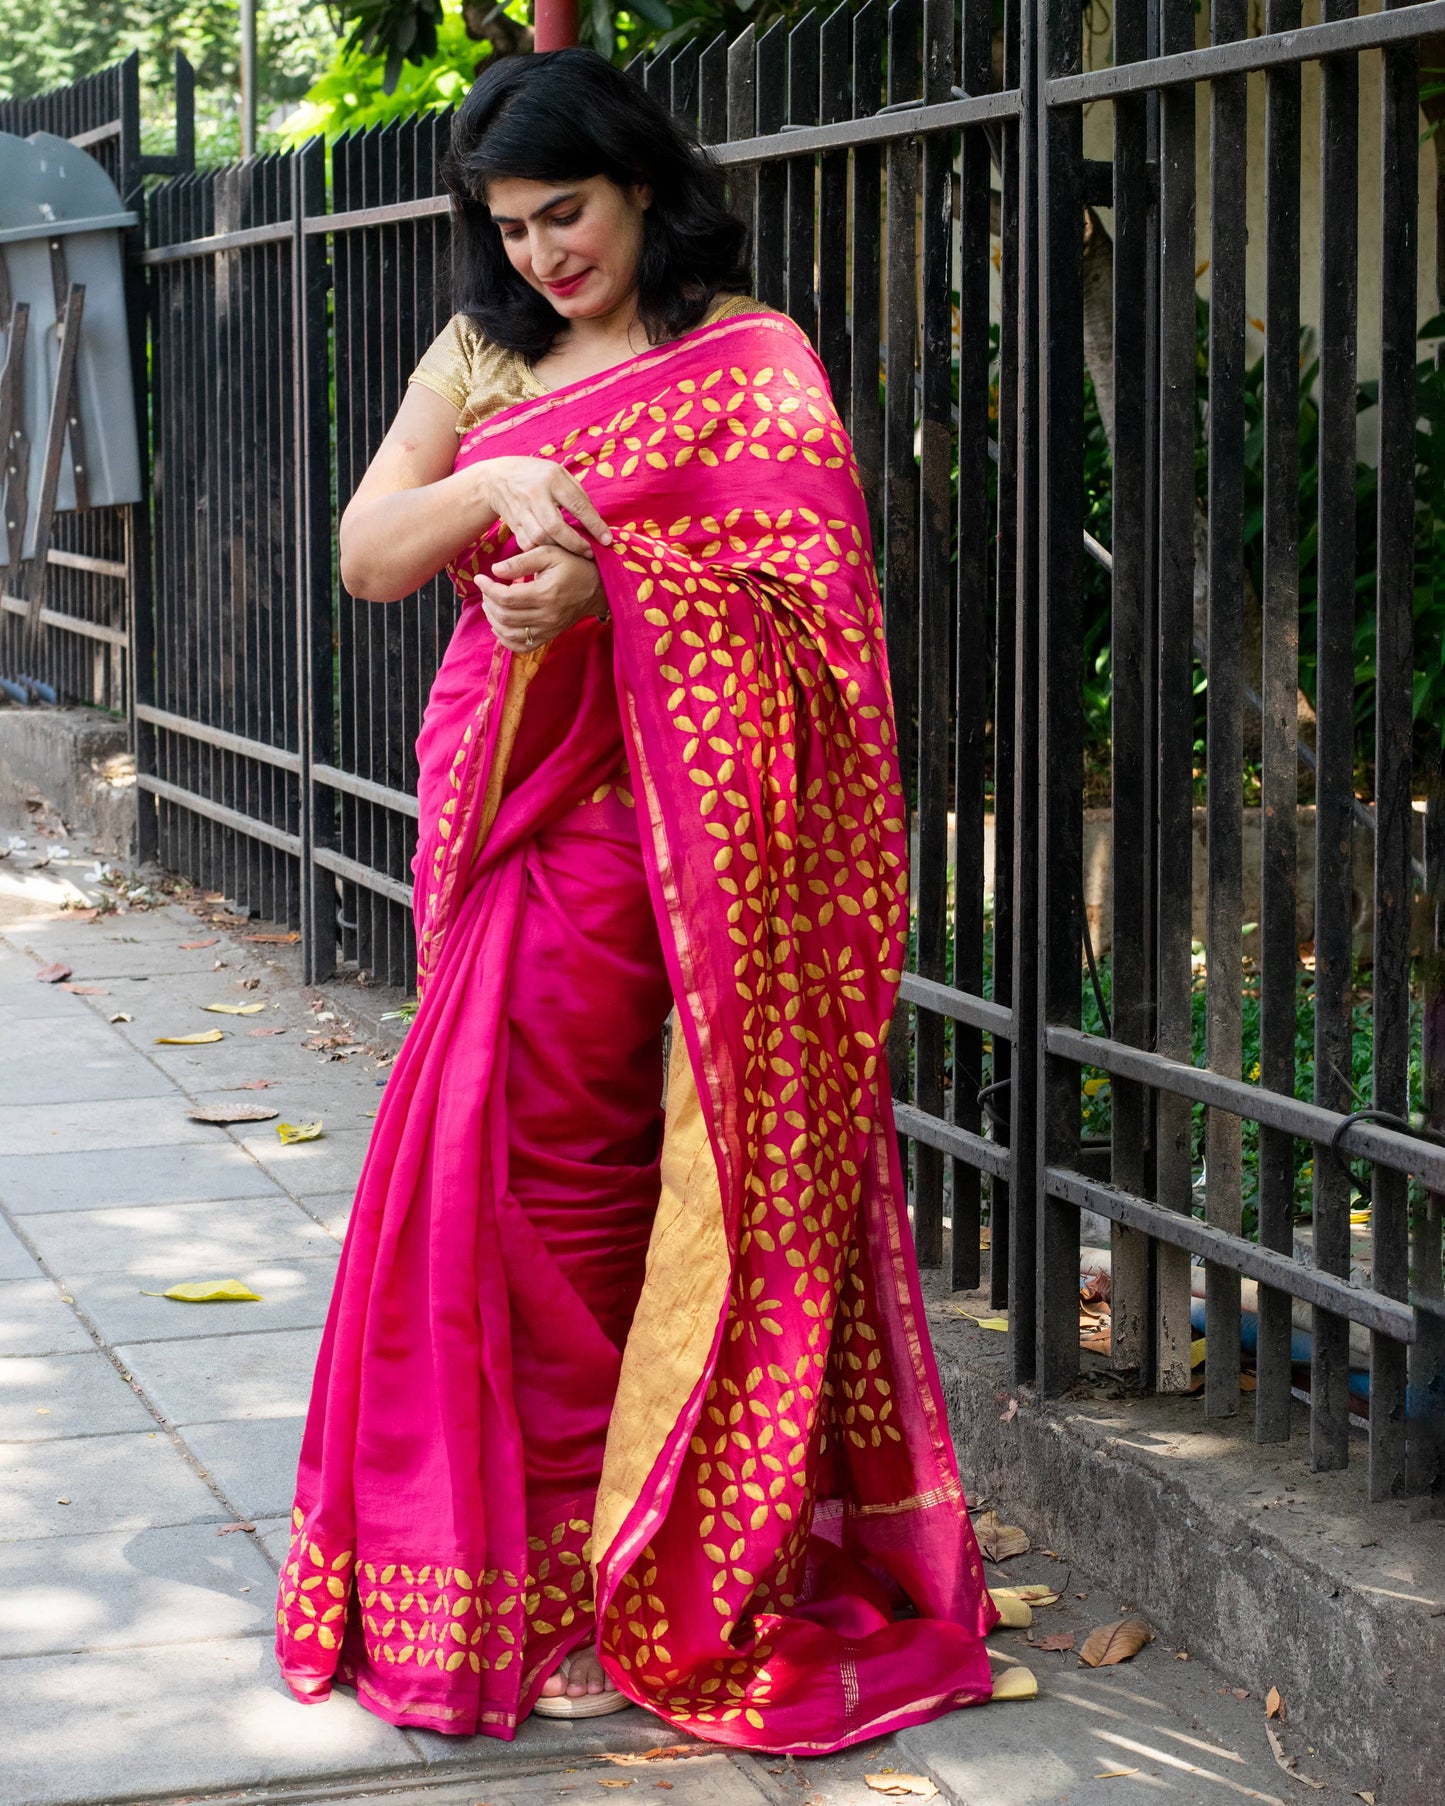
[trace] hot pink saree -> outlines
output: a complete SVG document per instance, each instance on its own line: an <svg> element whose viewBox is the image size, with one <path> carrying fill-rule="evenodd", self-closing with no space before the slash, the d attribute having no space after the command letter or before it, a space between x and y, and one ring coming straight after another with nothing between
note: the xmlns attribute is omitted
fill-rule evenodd
<svg viewBox="0 0 1445 1806"><path fill-rule="evenodd" d="M387 1087L356 1201L316 1376L278 1609L280 1665L298 1698L324 1698L336 1678L392 1723L509 1737L564 1654L594 1640L617 1687L683 1731L760 1750L819 1754L991 1696L984 1634L995 1621L952 1452L923 1320L883 1058L907 930L905 825L872 554L854 460L815 356L789 321L761 313L732 318L490 420L463 441L458 462L515 453L557 459L578 474L616 537L597 553L613 621L586 620L543 652L516 659L497 646L480 607L467 606L439 673L423 730L416 896L421 1005ZM499 528L454 571L464 602L505 544ZM677 1004L665 1121L659 1108L661 1024Z"/></svg>

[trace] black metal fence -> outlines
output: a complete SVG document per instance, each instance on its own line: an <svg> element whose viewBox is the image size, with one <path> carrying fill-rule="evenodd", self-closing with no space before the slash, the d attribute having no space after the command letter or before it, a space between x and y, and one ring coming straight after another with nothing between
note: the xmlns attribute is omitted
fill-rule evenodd
<svg viewBox="0 0 1445 1806"><path fill-rule="evenodd" d="M1445 0L1302 26L1298 0L1269 0L1264 34L1249 36L1244 0L1215 0L1208 45L1196 48L1193 0L1115 0L1111 62L1084 69L1084 17L1074 0L1005 1L1001 32L984 0L873 1L643 63L633 73L712 143L754 232L756 291L813 335L858 450L880 555L903 764L915 802L916 947L891 1045L920 1259L974 1288L986 1210L992 1303L1008 1309L1016 1380L1053 1395L1078 1374L1080 1210L1112 1225L1113 1364L1168 1392L1192 1385L1194 1260L1205 1263L1206 1413L1252 1412L1260 1441L1289 1436L1293 1397L1307 1396L1311 1463L1338 1467L1366 1410L1372 1494L1430 1489L1440 1480L1442 1142L1410 1127L1421 1102L1445 1128L1445 1008L1438 906L1412 961L1411 910L1425 868L1439 897L1445 797L1437 780L1414 847L1419 763L1439 760L1440 722L1412 723L1411 669L1441 652L1415 637L1419 39L1445 29ZM344 140L332 149L329 208L321 147L165 182L147 197L154 463L154 596L137 572L132 611L143 849L261 910L300 923L309 975L346 963L407 983L415 729L455 608L440 583L398 605L357 604L336 587L332 523L383 433L418 355L446 318L446 209L434 173L446 121L429 117ZM1382 61L1377 490L1366 616L1357 541L1357 268L1358 64ZM1254 71L1266 85L1261 644L1255 669L1247 635L1246 80ZM1112 813L1111 952L1102 973L1086 930L1083 875L1085 603L1103 585L1112 659L1105 790ZM1302 527L1300 323L1303 66L1319 63L1322 89L1317 513ZM1245 952L1245 736L1261 739L1262 904ZM1207 414L1199 374L1195 113L1209 107ZM1373 801L1355 796L1356 618L1372 619ZM1302 539L1316 540L1315 727L1300 734ZM1359 968L1350 845L1361 819L1373 834L1373 964ZM1314 805L1314 947L1302 955L1296 928L1301 781ZM1257 1288L1254 1398L1240 1397L1241 1281ZM1367 1271L1352 1272L1351 1162L1368 1175ZM1192 920L1197 791L1207 814L1207 924ZM1084 107L1112 110L1112 156L1084 156ZM1100 432L1107 442L1108 546L1089 501ZM1112 1091L1111 1134L1083 1136L1084 1097ZM1086 282L1108 248L1113 302L1086 311ZM1368 1336L1368 1404L1351 1372L1351 1331ZM1259 1010L1259 1070L1244 1072L1244 1018ZM1360 1031L1371 1036L1364 1097L1350 1061ZM1302 1003L1313 1008L1313 1059L1297 1055Z"/></svg>

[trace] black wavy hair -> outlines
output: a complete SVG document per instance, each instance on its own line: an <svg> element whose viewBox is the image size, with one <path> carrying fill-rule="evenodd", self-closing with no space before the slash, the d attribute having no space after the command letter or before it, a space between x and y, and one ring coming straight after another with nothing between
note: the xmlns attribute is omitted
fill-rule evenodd
<svg viewBox="0 0 1445 1806"><path fill-rule="evenodd" d="M486 184L499 176L562 183L603 175L620 186L647 184L653 199L644 216L638 288L638 316L653 345L676 337L700 323L718 293L747 293L747 230L727 207L721 173L694 138L638 84L590 48L566 49L494 59L475 82L456 115L441 174L452 197L453 306L473 320L487 339L534 362L550 349L566 322L513 268L486 205Z"/></svg>

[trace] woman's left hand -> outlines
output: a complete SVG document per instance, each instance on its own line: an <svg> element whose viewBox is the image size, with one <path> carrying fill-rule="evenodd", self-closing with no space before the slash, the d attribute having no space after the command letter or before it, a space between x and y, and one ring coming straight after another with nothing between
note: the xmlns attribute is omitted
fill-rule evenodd
<svg viewBox="0 0 1445 1806"><path fill-rule="evenodd" d="M586 614L603 615L607 606L597 566L591 559L568 552L553 544L545 544L509 558L494 566L490 576L478 574L485 613L500 643L514 653L534 650L559 637Z"/></svg>

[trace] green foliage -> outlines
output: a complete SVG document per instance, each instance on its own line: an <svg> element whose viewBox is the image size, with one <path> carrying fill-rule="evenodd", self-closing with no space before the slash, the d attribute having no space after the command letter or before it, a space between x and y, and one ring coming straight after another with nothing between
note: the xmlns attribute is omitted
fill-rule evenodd
<svg viewBox="0 0 1445 1806"><path fill-rule="evenodd" d="M197 152L202 163L218 163L239 152L239 36L237 0L104 0L90 7L44 8L29 0L0 0L0 93L23 96L42 93L105 68L136 51L140 55L146 150L169 151L174 143L173 52L181 49L196 68ZM267 0L258 8L258 116L262 127L303 96L313 77L331 55L335 35L323 0Z"/></svg>
<svg viewBox="0 0 1445 1806"><path fill-rule="evenodd" d="M333 45L329 65L315 78L277 136L283 144L297 145L318 134L331 140L346 133L457 105L490 53L489 46L468 36L462 12L462 0L442 0L440 19L434 33L434 53L421 61L401 61L391 87L386 86L390 63L353 46L352 39ZM525 0L513 0L508 16L523 16Z"/></svg>

